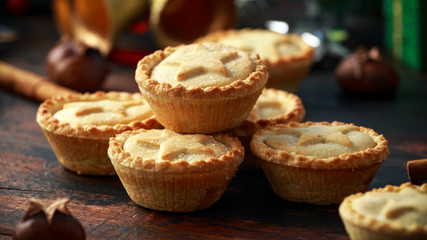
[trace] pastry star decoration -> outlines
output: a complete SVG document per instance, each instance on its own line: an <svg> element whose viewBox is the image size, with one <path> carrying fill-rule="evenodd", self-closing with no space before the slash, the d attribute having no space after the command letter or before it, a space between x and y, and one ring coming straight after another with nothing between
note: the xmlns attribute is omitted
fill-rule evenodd
<svg viewBox="0 0 427 240"><path fill-rule="evenodd" d="M138 139L137 142L141 144L154 146L159 148L159 152L161 159L167 160L176 158L179 154L200 154L213 155L214 151L202 143L212 140L212 136L202 135L189 135L179 134L168 130L164 130L161 136L147 136L143 138Z"/></svg>
<svg viewBox="0 0 427 240"><path fill-rule="evenodd" d="M181 50L181 52L176 52L168 57L163 63L167 65L180 66L177 76L177 81L184 81L191 78L196 75L202 72L212 72L228 77L228 72L224 64L226 62L237 57L238 53L235 51L225 51L221 52L217 51L211 51L202 44L198 44L191 47L186 47L190 49Z"/></svg>
<svg viewBox="0 0 427 240"><path fill-rule="evenodd" d="M126 101L122 102L110 101L99 101L95 102L77 102L65 104L63 108L75 108L77 109L75 113L76 116L81 116L102 112L110 112L120 114L125 116L126 114L126 108L133 106L139 105L143 105L144 103L143 102L135 101Z"/></svg>
<svg viewBox="0 0 427 240"><path fill-rule="evenodd" d="M272 108L281 109L283 107L281 103L276 99L269 98L260 96L257 101L256 105L261 108Z"/></svg>
<svg viewBox="0 0 427 240"><path fill-rule="evenodd" d="M396 198L391 198L387 199L382 210L380 214L388 219L397 219L404 214L413 211L419 211L424 212L427 210L427 206L419 204L421 202L425 202L424 198L416 189L408 188L403 188L400 192L396 193Z"/></svg>
<svg viewBox="0 0 427 240"><path fill-rule="evenodd" d="M297 146L301 147L312 144L323 143L334 143L348 147L352 147L352 143L349 139L343 132L353 130L358 128L354 126L337 126L333 127L323 126L318 126L314 126L307 128L298 128L290 130L289 128L284 134L287 135L291 134L298 137ZM284 149L288 148L290 143L283 140L283 138L279 136L273 136L266 139L266 144L276 149Z"/></svg>
<svg viewBox="0 0 427 240"><path fill-rule="evenodd" d="M301 129L301 134L297 143L297 146L301 146L318 143L334 143L348 147L352 147L352 143L347 136L342 133L348 131L358 129L354 126L349 126L348 125L344 126L331 127L325 126L316 126L315 128L307 129Z"/></svg>
<svg viewBox="0 0 427 240"><path fill-rule="evenodd" d="M266 117L271 117L279 115L285 112L286 110L278 100L265 97L264 98L262 95L258 98L257 102L250 112L248 119L253 121Z"/></svg>

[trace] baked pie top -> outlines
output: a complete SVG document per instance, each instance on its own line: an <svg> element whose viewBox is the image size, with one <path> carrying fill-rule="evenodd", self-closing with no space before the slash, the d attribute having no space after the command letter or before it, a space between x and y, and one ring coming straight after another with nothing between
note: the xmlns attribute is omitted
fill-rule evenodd
<svg viewBox="0 0 427 240"><path fill-rule="evenodd" d="M287 125L276 125L268 127L256 132L253 137L251 143L251 150L259 157L265 160L297 167L326 168L348 168L364 166L383 161L388 154L388 143L381 134L379 135L370 129L349 124L337 122L329 123L325 122L317 123L310 122L302 123L292 122Z"/></svg>
<svg viewBox="0 0 427 240"><path fill-rule="evenodd" d="M389 185L381 189L377 189L364 193L353 194L345 199L340 206L340 215L358 225L381 231L386 231L390 229L395 230L400 230L407 233L414 233L418 232L423 233L427 238L427 183L420 186L405 183L400 186L393 186Z"/></svg>
<svg viewBox="0 0 427 240"><path fill-rule="evenodd" d="M240 164L243 159L244 151L240 142L235 138L230 137L224 134L209 135L197 134L182 134L166 129L161 130L157 129L148 130L142 129L141 130L125 132L114 137L110 138L110 143L109 154L114 155L114 159L122 164L135 168L151 169L173 171L201 171L202 167L210 171L233 166L236 164Z"/></svg>
<svg viewBox="0 0 427 240"><path fill-rule="evenodd" d="M154 127L159 124L155 121L151 110L142 95L138 93L112 92L107 93L101 92L97 92L92 94L87 93L78 95L60 96L49 99L40 105L36 118L38 123L46 129L60 134L79 137L107 138L119 132L144 127Z"/></svg>
<svg viewBox="0 0 427 240"><path fill-rule="evenodd" d="M233 97L233 94L247 94L264 86L267 80L268 74L266 67L260 60L258 55L248 53L235 47L217 43L194 43L196 44L183 45L176 47L167 47L164 51L160 50L142 59L138 64L136 72L136 80L142 92L146 91L153 92L157 95L188 97L195 96L209 99L216 94L224 97L223 93L226 92L228 97Z"/></svg>
<svg viewBox="0 0 427 240"><path fill-rule="evenodd" d="M300 36L296 34L282 34L263 29L253 29L245 28L247 29L235 30L224 30L211 33L197 40L197 42L218 42L235 46L243 50L254 53L258 53L263 60L272 63L286 60L286 61L310 58L311 59L314 53L313 48L304 42Z"/></svg>
<svg viewBox="0 0 427 240"><path fill-rule="evenodd" d="M144 99L137 99L124 101L119 99L100 99L102 100L86 101L80 101L65 103L61 109L54 113L53 117L64 123L69 123L73 125L94 125L98 126L103 125L111 126L120 123L125 124L142 119L146 119L152 116L152 111Z"/></svg>
<svg viewBox="0 0 427 240"><path fill-rule="evenodd" d="M248 120L255 122L262 127L268 125L272 125L280 123L287 123L293 121L300 121L304 118L305 110L301 101L299 97L291 93L281 90L270 88L265 88L251 111L249 115Z"/></svg>
<svg viewBox="0 0 427 240"><path fill-rule="evenodd" d="M251 74L254 69L254 64L248 54L234 47L215 44L193 44L179 48L168 56L152 70L150 77L160 82L166 82L174 86L181 84L187 88L198 87L202 88L216 86L224 86L230 84L235 81L241 79L245 79Z"/></svg>

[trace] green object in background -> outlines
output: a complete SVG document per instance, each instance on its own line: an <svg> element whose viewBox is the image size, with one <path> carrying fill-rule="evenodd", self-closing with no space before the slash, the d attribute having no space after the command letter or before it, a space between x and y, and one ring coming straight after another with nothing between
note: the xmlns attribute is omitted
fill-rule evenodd
<svg viewBox="0 0 427 240"><path fill-rule="evenodd" d="M332 41L333 42L342 42L348 39L349 35L349 34L345 29L341 29L335 28L327 32L327 36L328 40Z"/></svg>
<svg viewBox="0 0 427 240"><path fill-rule="evenodd" d="M384 0L383 8L384 24L385 37L384 39L386 50L402 63L417 71L427 71L427 16L425 13L427 10L427 1L423 0Z"/></svg>

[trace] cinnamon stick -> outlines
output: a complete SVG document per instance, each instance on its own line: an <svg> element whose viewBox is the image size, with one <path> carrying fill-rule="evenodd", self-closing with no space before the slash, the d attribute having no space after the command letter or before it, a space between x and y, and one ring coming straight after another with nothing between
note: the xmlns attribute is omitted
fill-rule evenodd
<svg viewBox="0 0 427 240"><path fill-rule="evenodd" d="M77 94L78 92L61 86L49 81L38 75L22 69L16 67L4 62L0 61L0 87L5 88L29 98L36 100L41 102L51 97L58 95Z"/></svg>
<svg viewBox="0 0 427 240"><path fill-rule="evenodd" d="M425 180L427 180L427 157L426 159L412 160L407 162L407 171L409 179L412 182L417 182Z"/></svg>

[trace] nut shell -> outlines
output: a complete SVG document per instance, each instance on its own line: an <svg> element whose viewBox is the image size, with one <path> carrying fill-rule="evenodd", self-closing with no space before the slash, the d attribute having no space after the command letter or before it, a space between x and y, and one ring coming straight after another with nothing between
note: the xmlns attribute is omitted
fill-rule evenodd
<svg viewBox="0 0 427 240"><path fill-rule="evenodd" d="M109 71L109 66L105 59L103 58L98 50L90 48L82 43L66 38L62 38L51 50L48 54L46 63L47 73L50 80L63 86L82 92L92 92L98 90L104 82Z"/></svg>
<svg viewBox="0 0 427 240"><path fill-rule="evenodd" d="M30 205L25 215L17 225L14 232L12 239L17 240L43 239L48 240L60 239L71 240L81 240L86 238L84 229L80 222L75 218L71 214L66 206L69 200L67 199L60 199L46 207L39 201L35 199L30 199Z"/></svg>
<svg viewBox="0 0 427 240"><path fill-rule="evenodd" d="M371 49L369 52L362 48L357 48L355 52L340 62L337 66L335 72L335 76L339 83L343 89L351 92L362 93L388 92L396 89L399 81L398 76L394 70L383 61L382 61L376 48Z"/></svg>

